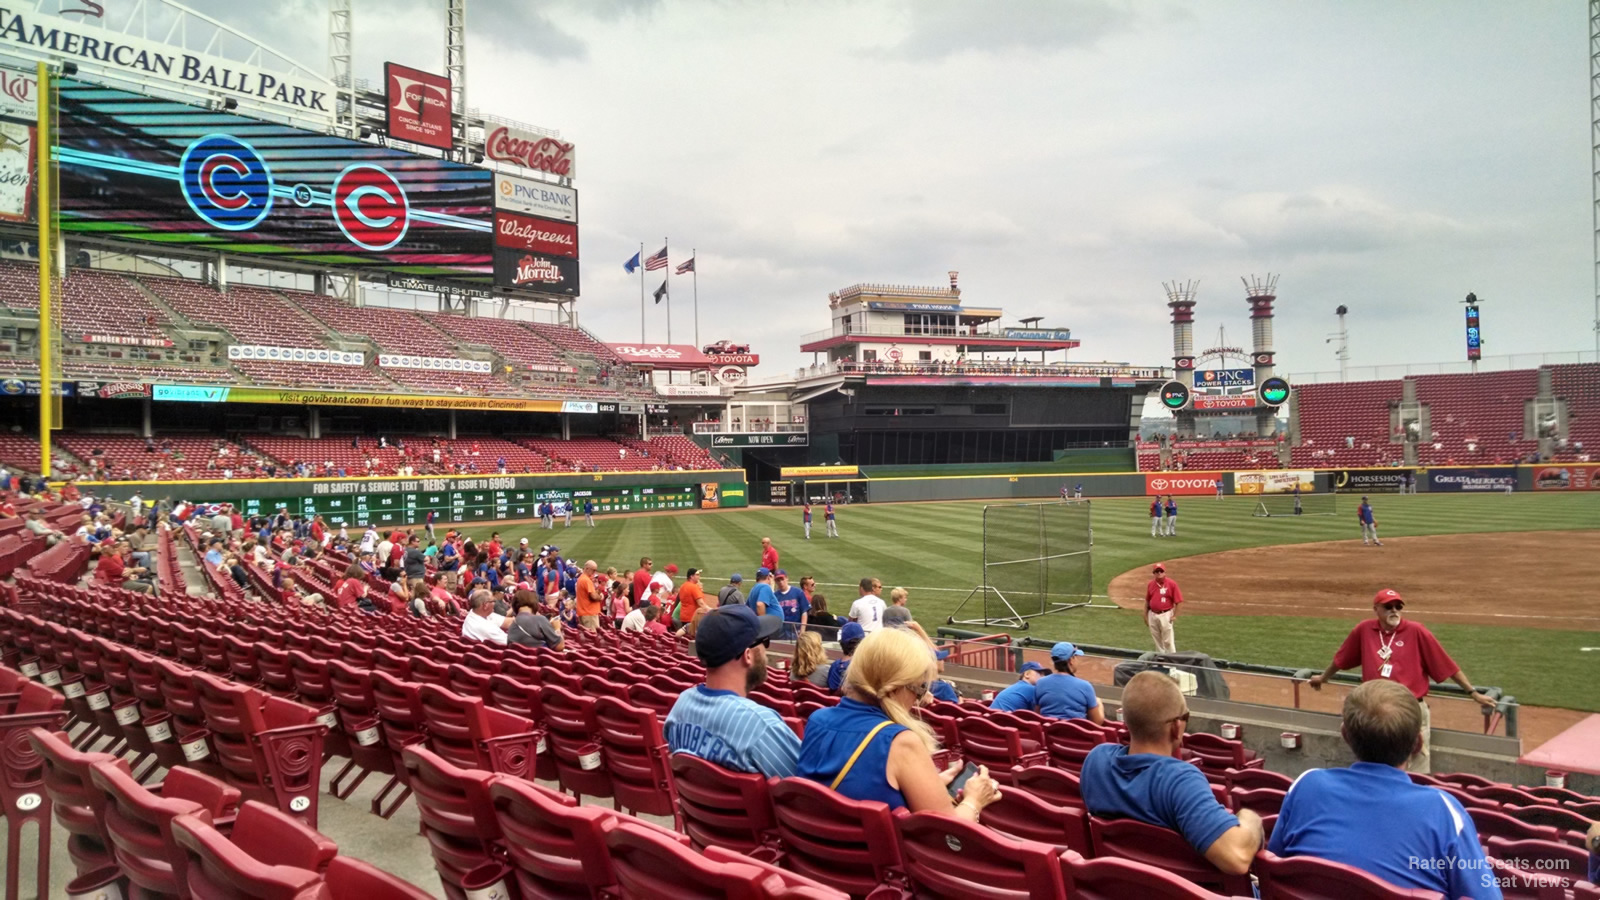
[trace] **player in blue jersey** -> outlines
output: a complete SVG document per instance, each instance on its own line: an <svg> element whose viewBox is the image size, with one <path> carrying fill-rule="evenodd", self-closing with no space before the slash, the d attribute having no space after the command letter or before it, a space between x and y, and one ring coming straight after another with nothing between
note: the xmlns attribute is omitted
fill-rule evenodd
<svg viewBox="0 0 1600 900"><path fill-rule="evenodd" d="M834 507L831 499L826 501L824 511L826 530L826 536L832 538L838 538L839 534L836 522Z"/></svg>
<svg viewBox="0 0 1600 900"><path fill-rule="evenodd" d="M587 526L591 528L595 527L594 512L594 502L592 498L586 498L584 502L584 515Z"/></svg>
<svg viewBox="0 0 1600 900"><path fill-rule="evenodd" d="M1358 507L1358 521L1361 528L1364 546L1370 544L1378 546L1383 546L1378 537L1377 526L1373 510L1367 496L1363 496L1361 503Z"/></svg>
<svg viewBox="0 0 1600 900"><path fill-rule="evenodd" d="M808 501L803 504L803 523L805 539L809 541L811 538L812 516L811 504Z"/></svg>
<svg viewBox="0 0 1600 900"><path fill-rule="evenodd" d="M1165 533L1168 536L1176 536L1178 508L1174 496L1170 494L1166 497L1165 508L1166 518Z"/></svg>

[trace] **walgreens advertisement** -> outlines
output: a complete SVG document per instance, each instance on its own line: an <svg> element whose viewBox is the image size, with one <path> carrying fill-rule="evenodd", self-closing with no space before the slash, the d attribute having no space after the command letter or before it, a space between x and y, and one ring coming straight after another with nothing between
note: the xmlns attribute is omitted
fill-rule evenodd
<svg viewBox="0 0 1600 900"><path fill-rule="evenodd" d="M1146 496L1165 495L1214 495L1216 491L1216 482L1222 477L1221 473L1211 472L1174 472L1172 473L1146 474Z"/></svg>

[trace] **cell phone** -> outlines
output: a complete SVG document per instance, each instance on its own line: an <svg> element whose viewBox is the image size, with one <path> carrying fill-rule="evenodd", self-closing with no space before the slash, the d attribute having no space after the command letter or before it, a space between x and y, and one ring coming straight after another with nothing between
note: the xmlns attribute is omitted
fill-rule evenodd
<svg viewBox="0 0 1600 900"><path fill-rule="evenodd" d="M969 761L961 773L960 773L949 783L948 788L949 795L953 798L957 797L969 779L979 772L979 766Z"/></svg>

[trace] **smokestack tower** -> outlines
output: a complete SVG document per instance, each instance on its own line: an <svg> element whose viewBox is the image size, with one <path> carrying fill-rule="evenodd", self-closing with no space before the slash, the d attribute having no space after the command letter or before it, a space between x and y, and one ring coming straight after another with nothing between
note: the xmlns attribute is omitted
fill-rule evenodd
<svg viewBox="0 0 1600 900"><path fill-rule="evenodd" d="M1246 289L1252 325L1252 359L1257 389L1268 378L1274 375L1273 308L1278 277L1269 273L1260 277L1253 275L1241 279ZM1277 409L1267 406L1257 406L1256 411L1256 432L1264 438L1275 434Z"/></svg>
<svg viewBox="0 0 1600 900"><path fill-rule="evenodd" d="M1196 304L1198 281L1163 283L1172 320L1175 379L1193 389L1194 381L1193 309ZM1175 414L1177 436L1186 438L1195 436L1195 418L1192 409Z"/></svg>

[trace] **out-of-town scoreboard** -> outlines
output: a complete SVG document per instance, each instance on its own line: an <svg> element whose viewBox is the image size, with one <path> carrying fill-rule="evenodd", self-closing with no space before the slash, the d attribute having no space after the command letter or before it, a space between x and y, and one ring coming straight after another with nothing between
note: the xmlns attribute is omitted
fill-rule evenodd
<svg viewBox="0 0 1600 900"><path fill-rule="evenodd" d="M320 516L331 525L401 525L424 521L431 511L440 522L490 521L538 518L537 506L549 500L558 510L571 503L575 516L581 516L585 501L593 500L596 514L699 508L695 485L676 486L579 488L575 489L504 489L426 490L379 493L336 494L282 498L250 498L233 501L221 499L212 502L233 502L245 516L275 512L279 507L287 507L291 515Z"/></svg>

